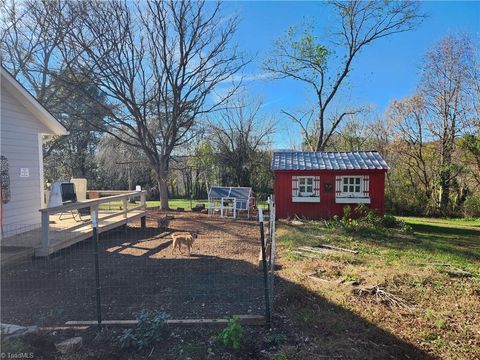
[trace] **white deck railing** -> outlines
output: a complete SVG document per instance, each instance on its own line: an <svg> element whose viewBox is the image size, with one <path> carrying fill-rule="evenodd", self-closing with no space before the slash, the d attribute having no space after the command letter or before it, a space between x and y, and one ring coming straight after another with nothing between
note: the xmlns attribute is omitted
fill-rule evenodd
<svg viewBox="0 0 480 360"><path fill-rule="evenodd" d="M118 221L119 225L125 223L129 218L129 212L136 211L141 211L140 215L142 226L145 226L146 196L146 191L97 191L93 190L86 193L90 194L107 195L107 196L87 200L48 208L40 209L41 214L42 236L41 249L39 253L47 255L50 253L50 216L56 214L70 212L88 208L90 213L90 219L82 222L72 227L68 227L66 230L72 231L81 227L85 227L86 225L96 223L101 230L101 222L116 217L123 214L123 218ZM99 217L100 205L117 201L122 203L119 211L115 212ZM140 205L132 208L128 208L128 202L136 199L140 199Z"/></svg>

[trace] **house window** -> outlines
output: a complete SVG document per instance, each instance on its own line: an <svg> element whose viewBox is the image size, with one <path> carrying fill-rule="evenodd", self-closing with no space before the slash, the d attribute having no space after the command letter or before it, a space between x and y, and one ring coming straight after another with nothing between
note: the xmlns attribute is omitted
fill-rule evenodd
<svg viewBox="0 0 480 360"><path fill-rule="evenodd" d="M320 202L320 176L292 176L292 202L315 203Z"/></svg>
<svg viewBox="0 0 480 360"><path fill-rule="evenodd" d="M369 175L363 175L361 176L336 176L336 203L348 204L363 203L370 204L369 187Z"/></svg>
<svg viewBox="0 0 480 360"><path fill-rule="evenodd" d="M362 181L362 177L358 176L346 176L342 178L342 193L346 196L350 196L357 197L363 196L361 187Z"/></svg>
<svg viewBox="0 0 480 360"><path fill-rule="evenodd" d="M299 196L303 196L306 197L310 196L314 196L314 177L300 177L298 178L299 184Z"/></svg>

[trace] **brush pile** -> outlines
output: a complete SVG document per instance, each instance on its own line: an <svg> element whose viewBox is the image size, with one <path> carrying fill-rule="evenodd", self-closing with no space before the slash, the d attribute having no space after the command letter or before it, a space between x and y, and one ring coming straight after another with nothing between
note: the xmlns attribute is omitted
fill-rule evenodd
<svg viewBox="0 0 480 360"><path fill-rule="evenodd" d="M371 287L356 288L352 290L353 295L360 297L366 297L370 296L374 297L375 301L382 303L390 307L395 308L401 308L405 309L413 306L407 302L399 297L388 292L380 286L376 285Z"/></svg>

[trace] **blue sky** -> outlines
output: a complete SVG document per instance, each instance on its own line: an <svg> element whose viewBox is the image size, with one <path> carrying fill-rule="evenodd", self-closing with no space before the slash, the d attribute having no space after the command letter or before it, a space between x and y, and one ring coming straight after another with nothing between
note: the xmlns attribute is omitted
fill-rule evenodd
<svg viewBox="0 0 480 360"><path fill-rule="evenodd" d="M425 52L449 32L470 32L479 40L480 34L480 2L432 2L421 2L422 9L429 15L417 29L411 32L394 35L385 39L381 39L363 51L353 64L353 70L348 83L348 91L345 95L358 104L372 105L378 114L382 114L391 100L401 98L414 92L418 82L417 72ZM283 35L289 26L302 23L304 19L314 24L321 30L326 27L334 26L327 4L320 2L231 2L225 3L224 14L238 12L242 20L235 40L241 49L251 56L257 55L253 62L244 70L249 80L245 82L249 94L253 97L263 99L265 103L263 110L269 116L273 116L277 124L277 133L274 138L274 148L287 148L300 142L299 128L281 114L282 109L293 111L303 108L309 103L309 90L304 84L291 80L266 80L261 65L272 46L273 41Z"/></svg>

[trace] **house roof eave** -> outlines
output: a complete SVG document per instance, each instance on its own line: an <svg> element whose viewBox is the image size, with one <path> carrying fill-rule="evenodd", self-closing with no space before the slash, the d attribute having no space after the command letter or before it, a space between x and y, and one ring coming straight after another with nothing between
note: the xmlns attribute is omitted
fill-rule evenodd
<svg viewBox="0 0 480 360"><path fill-rule="evenodd" d="M14 96L19 101L43 124L51 131L50 135L68 135L69 133L67 129L28 91L22 86L2 65L1 70L1 74L2 86Z"/></svg>

